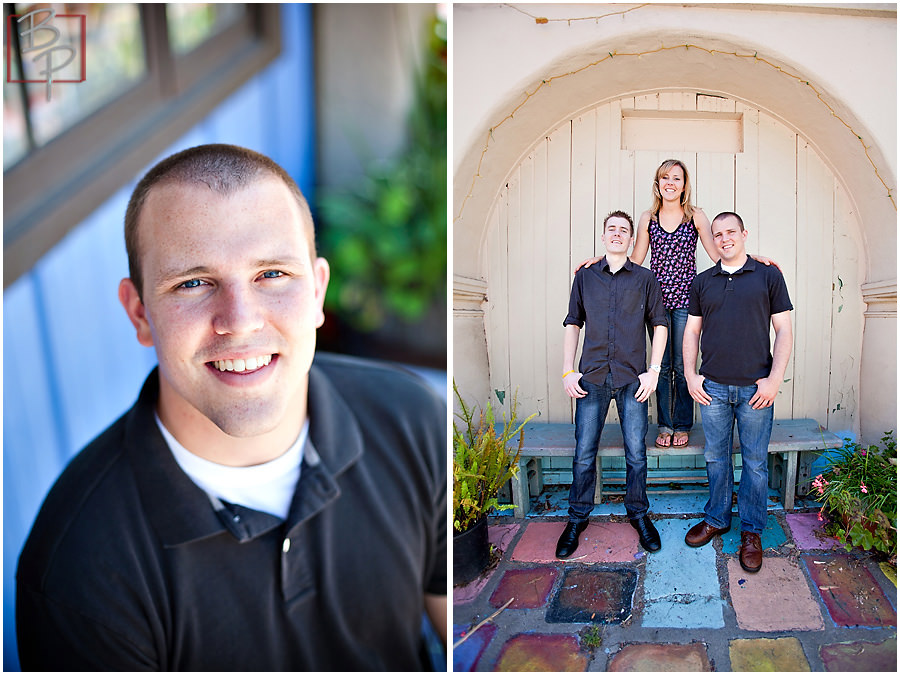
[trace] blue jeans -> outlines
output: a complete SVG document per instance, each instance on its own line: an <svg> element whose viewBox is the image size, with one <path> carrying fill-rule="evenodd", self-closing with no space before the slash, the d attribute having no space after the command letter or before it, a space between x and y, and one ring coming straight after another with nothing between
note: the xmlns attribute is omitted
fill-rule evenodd
<svg viewBox="0 0 900 675"><path fill-rule="evenodd" d="M649 509L649 503L646 492L647 465L645 439L648 428L648 402L639 403L634 397L639 387L638 381L616 389L611 387L612 377L610 373L602 386L580 379L580 386L589 393L576 401L575 426L576 446L573 464L573 480L569 496L569 520L574 523L586 520L594 505L594 495L596 480L596 470L595 461L600 437L611 400L615 398L623 432L626 462L626 485L625 508L630 519L636 519L646 514Z"/></svg>
<svg viewBox="0 0 900 675"><path fill-rule="evenodd" d="M742 531L761 533L766 526L768 486L768 446L773 424L774 406L753 410L748 403L757 391L757 385L743 386L724 385L705 379L702 386L712 400L708 406L700 405L706 444L704 453L711 496L704 509L706 522L717 528L730 528L734 477L732 459L733 428L736 420L741 447L742 473L738 494L738 509Z"/></svg>
<svg viewBox="0 0 900 675"><path fill-rule="evenodd" d="M690 431L693 423L693 400L689 393L684 373L682 346L688 311L687 307L668 310L669 328L666 348L663 356L656 394L657 398L657 413L658 429L660 433L671 433L675 431Z"/></svg>

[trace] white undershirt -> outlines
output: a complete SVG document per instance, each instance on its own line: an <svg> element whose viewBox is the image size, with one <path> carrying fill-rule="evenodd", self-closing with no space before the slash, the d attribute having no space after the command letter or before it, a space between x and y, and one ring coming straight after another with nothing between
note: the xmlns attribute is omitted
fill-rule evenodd
<svg viewBox="0 0 900 675"><path fill-rule="evenodd" d="M307 438L309 423L307 418L297 439L285 453L275 459L260 465L245 467L235 467L218 464L195 455L182 446L165 427L157 415L155 415L158 426L180 468L190 477L192 481L211 496L231 503L271 514L286 520L300 474L304 446Z"/></svg>
<svg viewBox="0 0 900 675"><path fill-rule="evenodd" d="M731 266L721 265L721 269L725 272L729 274L733 274L737 271L741 269L744 265L736 266Z"/></svg>

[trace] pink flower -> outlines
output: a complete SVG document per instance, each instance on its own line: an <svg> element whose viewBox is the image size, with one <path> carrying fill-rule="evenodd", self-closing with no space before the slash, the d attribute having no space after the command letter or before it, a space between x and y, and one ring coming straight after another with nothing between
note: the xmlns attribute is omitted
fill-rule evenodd
<svg viewBox="0 0 900 675"><path fill-rule="evenodd" d="M868 492L867 488L864 483L861 482L860 488L863 493L867 494Z"/></svg>
<svg viewBox="0 0 900 675"><path fill-rule="evenodd" d="M819 495L824 495L824 487L828 485L828 481L824 480L821 474L816 477L812 484L817 490Z"/></svg>

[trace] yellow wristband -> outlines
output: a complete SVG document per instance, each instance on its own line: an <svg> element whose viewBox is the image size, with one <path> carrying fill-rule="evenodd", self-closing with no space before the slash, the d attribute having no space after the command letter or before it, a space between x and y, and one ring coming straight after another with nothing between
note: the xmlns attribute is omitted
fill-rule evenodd
<svg viewBox="0 0 900 675"><path fill-rule="evenodd" d="M562 378L565 379L568 375L573 373L577 371L573 370L575 369L571 370L570 370L563 374Z"/></svg>

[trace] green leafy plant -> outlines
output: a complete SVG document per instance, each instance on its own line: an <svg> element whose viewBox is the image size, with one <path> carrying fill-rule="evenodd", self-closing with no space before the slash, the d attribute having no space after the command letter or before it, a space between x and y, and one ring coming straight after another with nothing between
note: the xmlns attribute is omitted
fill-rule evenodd
<svg viewBox="0 0 900 675"><path fill-rule="evenodd" d="M492 509L502 510L509 509L513 505L501 505L497 499L498 492L505 483L518 472L518 462L524 439L523 426L534 417L536 412L520 423L516 422L518 404L516 395L512 397L508 418L503 414L502 428L498 431L494 410L489 400L485 410L477 412L475 408L467 406L453 381L453 389L462 412L455 415L463 422L460 427L454 421L453 438L453 528L458 532L465 532ZM519 439L516 451L510 449L508 443L518 435Z"/></svg>
<svg viewBox="0 0 900 675"><path fill-rule="evenodd" d="M396 158L371 164L361 182L350 189L324 194L319 201L319 213L323 226L320 233L321 252L330 262L331 277L325 300L326 307L359 331L370 332L379 329L392 316L410 323L421 318L431 306L446 301L447 233L446 185L447 173L447 53L446 22L435 16L429 26L429 40L424 63L415 74L414 100L407 121L407 137L404 151Z"/></svg>
<svg viewBox="0 0 900 675"><path fill-rule="evenodd" d="M820 520L824 520L823 514L827 513L830 521L825 530L835 536L849 551L855 545L867 550L875 549L896 559L897 487L897 451L893 432L887 432L881 440L881 447L871 444L867 449L846 439L844 446L833 455L828 468L813 480L810 495L824 503L818 515Z"/></svg>
<svg viewBox="0 0 900 675"><path fill-rule="evenodd" d="M585 628L579 632L580 638L580 648L584 651L591 653L595 652L602 644L602 638L601 631L599 626L594 625Z"/></svg>

